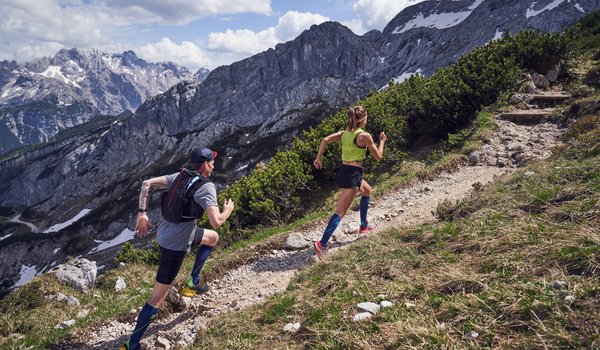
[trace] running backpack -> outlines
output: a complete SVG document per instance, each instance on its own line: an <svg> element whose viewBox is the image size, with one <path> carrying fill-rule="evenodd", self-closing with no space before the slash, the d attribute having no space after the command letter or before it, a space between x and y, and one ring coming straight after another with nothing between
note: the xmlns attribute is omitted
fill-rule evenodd
<svg viewBox="0 0 600 350"><path fill-rule="evenodd" d="M162 197L161 208L162 215L164 219L170 222L175 223L190 221L194 220L202 216L204 209L194 201L193 197L196 191L203 185L211 181L204 178L198 172L183 168L170 186L168 191L163 193Z"/></svg>

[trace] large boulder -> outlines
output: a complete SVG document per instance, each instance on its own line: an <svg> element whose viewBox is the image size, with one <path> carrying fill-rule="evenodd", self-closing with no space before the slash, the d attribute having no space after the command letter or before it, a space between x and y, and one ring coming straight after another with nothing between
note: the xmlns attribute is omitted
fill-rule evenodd
<svg viewBox="0 0 600 350"><path fill-rule="evenodd" d="M550 86L550 83L546 77L542 75L537 73L533 73L532 75L533 81L535 85L537 88L546 89Z"/></svg>
<svg viewBox="0 0 600 350"><path fill-rule="evenodd" d="M58 266L54 272L57 278L68 285L82 292L87 292L92 289L97 275L97 266L95 261L91 261L84 258L77 258L65 264Z"/></svg>

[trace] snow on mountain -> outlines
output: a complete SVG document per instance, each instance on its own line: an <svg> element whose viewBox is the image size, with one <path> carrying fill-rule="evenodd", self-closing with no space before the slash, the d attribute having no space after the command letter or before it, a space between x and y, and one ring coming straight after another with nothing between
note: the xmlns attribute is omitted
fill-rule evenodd
<svg viewBox="0 0 600 350"><path fill-rule="evenodd" d="M475 0L470 6L466 8L466 11L456 12L451 12L433 13L424 15L423 13L419 13L411 20L402 26L397 27L391 34L399 34L411 29L421 27L441 29L449 28L458 25L468 17L475 8L476 8L486 0Z"/></svg>

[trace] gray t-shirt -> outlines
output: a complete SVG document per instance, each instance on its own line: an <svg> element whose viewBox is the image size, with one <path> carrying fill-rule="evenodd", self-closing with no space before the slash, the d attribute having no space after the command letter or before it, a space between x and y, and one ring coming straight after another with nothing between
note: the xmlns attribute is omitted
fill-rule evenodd
<svg viewBox="0 0 600 350"><path fill-rule="evenodd" d="M166 220L162 220L157 229L157 241L161 247L178 251L186 251L190 240L190 235L195 231L196 225L196 220L178 223L172 223ZM209 182L200 187L194 194L194 201L205 210L210 206L218 206L216 187L212 182ZM179 173L164 176L169 188Z"/></svg>

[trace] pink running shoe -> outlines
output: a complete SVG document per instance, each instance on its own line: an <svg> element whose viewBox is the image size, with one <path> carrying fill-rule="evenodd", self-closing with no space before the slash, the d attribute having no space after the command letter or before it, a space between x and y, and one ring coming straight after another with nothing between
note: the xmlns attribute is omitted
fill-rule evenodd
<svg viewBox="0 0 600 350"><path fill-rule="evenodd" d="M320 241L314 241L313 244L318 257L320 260L323 259L324 255L326 255L327 251L327 248L323 248Z"/></svg>
<svg viewBox="0 0 600 350"><path fill-rule="evenodd" d="M359 234L365 234L376 229L376 225L369 223L368 222L366 226L359 225Z"/></svg>

